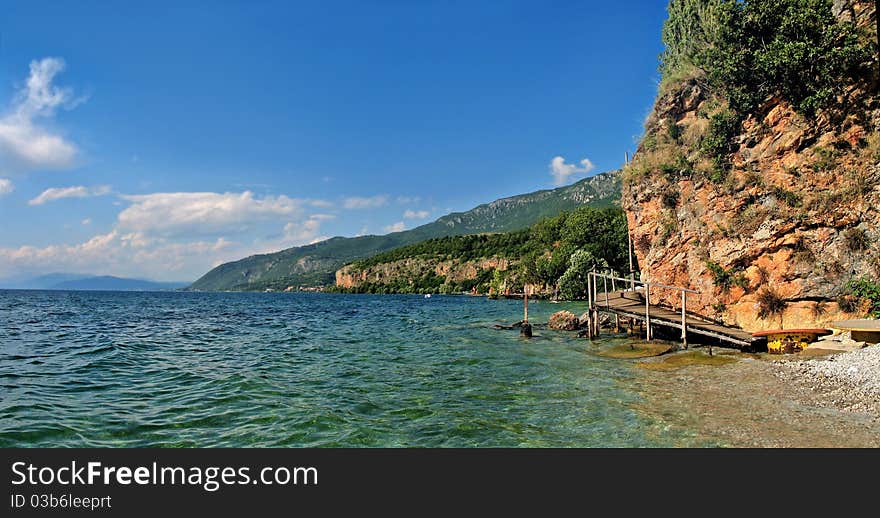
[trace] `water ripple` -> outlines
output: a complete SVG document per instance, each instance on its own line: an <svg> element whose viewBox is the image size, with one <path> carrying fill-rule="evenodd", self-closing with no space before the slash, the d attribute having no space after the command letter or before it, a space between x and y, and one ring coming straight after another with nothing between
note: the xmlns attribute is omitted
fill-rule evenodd
<svg viewBox="0 0 880 518"><path fill-rule="evenodd" d="M627 362L614 362L589 354L596 345L544 329L531 341L520 340L515 331L494 331L491 324L517 321L521 303L468 297L360 296L309 294L245 294L0 291L0 447L36 446L165 447L221 446L310 447L363 446L640 446L688 444L688 437L645 433L652 424L631 410L640 397L631 385L632 371ZM579 314L583 307L537 303L531 308L534 320L546 320L552 311L569 308Z"/></svg>

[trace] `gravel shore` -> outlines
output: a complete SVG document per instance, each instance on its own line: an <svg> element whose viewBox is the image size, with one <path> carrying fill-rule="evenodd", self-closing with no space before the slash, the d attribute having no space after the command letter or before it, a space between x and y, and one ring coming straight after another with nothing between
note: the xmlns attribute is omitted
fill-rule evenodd
<svg viewBox="0 0 880 518"><path fill-rule="evenodd" d="M801 388L822 396L816 400L822 406L833 407L848 411L872 414L876 418L880 418L880 346L869 346L858 350L829 356L810 359L778 362L775 376Z"/></svg>
<svg viewBox="0 0 880 518"><path fill-rule="evenodd" d="M655 418L660 426L660 433L667 427L691 430L697 439L713 444L738 447L880 447L880 394L877 390L880 373L880 345L856 351L812 358L768 355L748 355L722 351L736 361L720 365L689 365L669 370L637 369L643 388L644 401L637 406L638 411Z"/></svg>

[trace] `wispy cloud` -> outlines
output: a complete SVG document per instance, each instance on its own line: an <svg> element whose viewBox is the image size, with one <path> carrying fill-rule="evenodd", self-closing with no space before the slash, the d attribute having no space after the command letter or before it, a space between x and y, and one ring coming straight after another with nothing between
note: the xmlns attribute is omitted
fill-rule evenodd
<svg viewBox="0 0 880 518"><path fill-rule="evenodd" d="M254 223L286 216L299 215L302 211L303 201L289 198L285 195L256 198L250 190L239 193L192 192L157 193L142 195L127 195L122 198L133 203L118 215L119 228L129 231L150 232L169 236L192 235L208 235L222 233L236 233L245 231Z"/></svg>
<svg viewBox="0 0 880 518"><path fill-rule="evenodd" d="M382 195L376 195L378 196L366 197L350 197L343 200L343 207L346 209L361 209L378 208L387 204L388 200L388 196Z"/></svg>
<svg viewBox="0 0 880 518"><path fill-rule="evenodd" d="M14 190L14 186L10 179L0 178L0 195L4 195L9 193Z"/></svg>
<svg viewBox="0 0 880 518"><path fill-rule="evenodd" d="M82 220L81 221L81 225L90 225L92 221L90 218L86 218Z"/></svg>
<svg viewBox="0 0 880 518"><path fill-rule="evenodd" d="M15 94L10 111L0 118L0 158L13 171L22 171L38 169L62 169L72 166L78 152L77 147L62 136L40 124L41 119L51 119L59 107L70 109L82 102L83 98L75 98L71 89L54 86L53 82L56 75L65 69L65 62L59 58L45 58L30 63L30 73L25 85Z"/></svg>
<svg viewBox="0 0 880 518"><path fill-rule="evenodd" d="M429 216L430 212L426 210L415 211L411 210L406 210L403 214L404 219L424 219Z"/></svg>
<svg viewBox="0 0 880 518"><path fill-rule="evenodd" d="M32 271L78 271L91 273L142 276L171 280L191 277L191 272L205 269L205 260L212 257L215 261L231 260L242 252L234 248L234 244L223 238L210 241L174 242L161 239L149 240L136 233L124 233L114 230L108 233L97 235L82 243L70 245L52 245L44 247L23 246L16 248L0 248L0 273L9 273L17 268Z"/></svg>
<svg viewBox="0 0 880 518"><path fill-rule="evenodd" d="M385 226L383 230L387 233L399 232L406 230L406 226L404 222L400 221L390 225Z"/></svg>
<svg viewBox="0 0 880 518"><path fill-rule="evenodd" d="M561 156L557 156L552 159L549 167L554 180L554 185L559 186L563 185L568 182L569 178L574 175L581 174L586 174L595 169L594 165L587 157L580 161L581 167L571 164L566 164L565 159Z"/></svg>
<svg viewBox="0 0 880 518"><path fill-rule="evenodd" d="M396 199L398 203L403 205L410 204L418 203L422 198L415 196L398 196Z"/></svg>
<svg viewBox="0 0 880 518"><path fill-rule="evenodd" d="M106 185L90 187L82 186L75 186L59 188L50 188L45 190L38 196L28 201L28 204L32 206L41 205L48 202L66 198L82 198L106 195L111 192L111 187Z"/></svg>

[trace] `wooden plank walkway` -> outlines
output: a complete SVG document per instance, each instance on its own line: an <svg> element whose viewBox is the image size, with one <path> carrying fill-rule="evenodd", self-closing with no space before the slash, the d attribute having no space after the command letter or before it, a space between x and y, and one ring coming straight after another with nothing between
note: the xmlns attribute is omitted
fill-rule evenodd
<svg viewBox="0 0 880 518"><path fill-rule="evenodd" d="M687 313L685 320L686 332L711 338L720 341L719 345L731 346L741 349L745 348L752 349L758 340L749 333L740 329L717 324L693 314ZM638 291L610 291L598 293L594 303L597 310L641 321L646 321L646 306L644 296ZM676 311L654 304L650 304L650 325L666 327L681 330L682 326L682 318L680 310Z"/></svg>

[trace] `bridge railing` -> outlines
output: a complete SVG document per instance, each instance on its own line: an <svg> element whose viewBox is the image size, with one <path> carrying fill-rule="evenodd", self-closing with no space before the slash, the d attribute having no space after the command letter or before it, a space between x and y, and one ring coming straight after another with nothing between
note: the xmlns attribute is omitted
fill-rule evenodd
<svg viewBox="0 0 880 518"><path fill-rule="evenodd" d="M647 340L652 340L651 319L651 293L653 288L655 293L660 289L680 292L681 300L681 339L685 347L687 347L686 325L687 311L687 293L700 294L696 290L635 279L635 272L629 272L629 278L618 276L614 270L609 270L608 273L593 271L588 274L588 298L591 318L590 327L590 335L598 334L599 329L598 314L598 309L603 301L606 309L611 309L608 293L617 292L617 282L621 282L622 292L643 292L645 302L645 313L646 335ZM599 286L601 282L603 297L600 299Z"/></svg>

